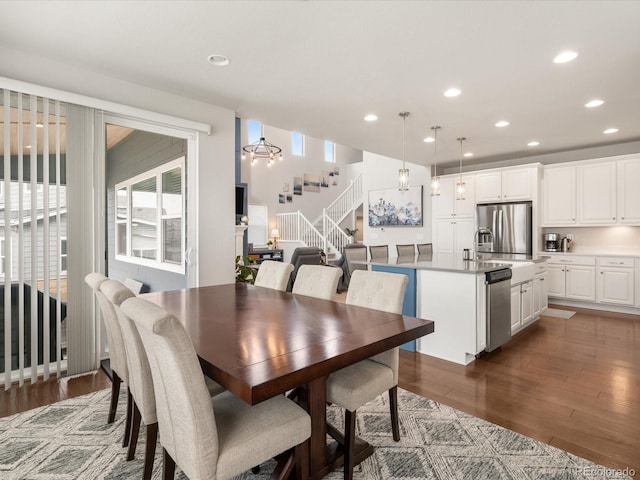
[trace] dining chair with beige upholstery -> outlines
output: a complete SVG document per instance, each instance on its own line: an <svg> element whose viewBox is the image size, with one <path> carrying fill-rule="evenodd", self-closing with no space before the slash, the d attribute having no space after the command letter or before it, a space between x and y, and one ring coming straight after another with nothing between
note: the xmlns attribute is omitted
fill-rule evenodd
<svg viewBox="0 0 640 480"><path fill-rule="evenodd" d="M345 409L344 446L345 453L344 468L344 479L348 480L353 477L356 410L387 390L389 395L392 432L395 442L400 440L397 399L397 392L399 357L399 350L397 347L332 373L327 380L327 400ZM392 313L401 314L403 309L404 297L408 282L408 276L400 274L371 271L355 271L352 276L345 303Z"/></svg>
<svg viewBox="0 0 640 480"><path fill-rule="evenodd" d="M340 268L321 265L303 265L299 267L293 288L292 293L296 294L309 296L322 299L333 300L337 292L337 286L343 272Z"/></svg>
<svg viewBox="0 0 640 480"><path fill-rule="evenodd" d="M261 262L255 280L254 285L258 286L282 291L286 291L290 276L293 270L293 265L289 263L270 260Z"/></svg>
<svg viewBox="0 0 640 480"><path fill-rule="evenodd" d="M158 426L153 381L148 359L137 329L131 320L123 314L120 307L123 302L136 295L124 284L115 280L107 280L100 285L100 289L108 300L112 303L123 335L127 357L129 376L129 386L133 399L133 409L131 421L129 427L131 431L126 460L130 461L134 458L137 445L138 435L141 421L145 425L146 435L146 443L143 472L143 480L151 479L157 439ZM212 380L205 377L209 394L214 395L224 391L223 387Z"/></svg>
<svg viewBox="0 0 640 480"><path fill-rule="evenodd" d="M380 260L388 260L388 245L378 245L376 246L369 246L370 258L371 261Z"/></svg>
<svg viewBox="0 0 640 480"><path fill-rule="evenodd" d="M420 255L431 255L433 252L433 248L432 243L424 243L422 244L417 244L417 248L419 256Z"/></svg>
<svg viewBox="0 0 640 480"><path fill-rule="evenodd" d="M160 438L163 449L163 479L173 479L177 464L190 480L229 479L286 451L295 448L295 468L298 479L307 479L309 474L308 451L311 428L310 417L303 409L280 394L252 407L229 392L210 398L195 349L182 323L159 306L140 298L129 298L121 306L122 312L135 322L148 358L153 379Z"/></svg>
<svg viewBox="0 0 640 480"><path fill-rule="evenodd" d="M133 399L129 387L129 377L125 346L123 336L113 307L111 303L100 290L101 285L109 279L96 271L85 276L85 281L93 290L101 310L109 346L110 367L112 372L112 384L110 406L108 417L108 424L113 423L117 408L120 386L124 382L127 386L127 407L125 423L125 431L123 439L123 446L127 446L129 442L129 430L128 426L130 421L133 405Z"/></svg>
<svg viewBox="0 0 640 480"><path fill-rule="evenodd" d="M415 256L415 248L414 244L406 244L402 245L396 245L397 253L398 257L411 257Z"/></svg>

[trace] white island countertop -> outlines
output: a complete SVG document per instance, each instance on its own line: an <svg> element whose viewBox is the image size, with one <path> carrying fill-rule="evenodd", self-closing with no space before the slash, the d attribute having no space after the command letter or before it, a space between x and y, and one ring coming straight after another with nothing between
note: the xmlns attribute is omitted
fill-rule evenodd
<svg viewBox="0 0 640 480"><path fill-rule="evenodd" d="M496 259L490 262L481 260L472 260L452 259L450 255L444 256L434 255L422 255L407 257L392 257L386 260L378 260L363 262L352 262L366 265L405 268L420 270L427 270L442 271L477 275L506 268L511 268L511 263L496 263Z"/></svg>

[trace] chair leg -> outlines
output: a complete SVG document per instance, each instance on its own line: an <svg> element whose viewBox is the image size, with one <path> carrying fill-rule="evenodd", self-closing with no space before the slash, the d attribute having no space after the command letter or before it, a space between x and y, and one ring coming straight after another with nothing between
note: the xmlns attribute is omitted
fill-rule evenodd
<svg viewBox="0 0 640 480"><path fill-rule="evenodd" d="M295 447L295 451L296 475L296 480L308 480L309 476L309 445L310 441L306 439L306 441L302 443Z"/></svg>
<svg viewBox="0 0 640 480"><path fill-rule="evenodd" d="M153 466L157 440L158 424L157 422L146 426L146 439L145 460L143 474L143 480L150 480L152 475Z"/></svg>
<svg viewBox="0 0 640 480"><path fill-rule="evenodd" d="M127 406L125 422L125 429L122 446L126 448L129 444L129 441L131 432L131 428L132 414L134 401L129 388L127 388Z"/></svg>
<svg viewBox="0 0 640 480"><path fill-rule="evenodd" d="M355 440L355 427L356 411L345 410L345 420L344 459L344 480L352 480L353 476Z"/></svg>
<svg viewBox="0 0 640 480"><path fill-rule="evenodd" d="M389 391L390 409L393 438L397 443L400 439L399 422L398 411L397 390L397 386L393 386Z"/></svg>
<svg viewBox="0 0 640 480"><path fill-rule="evenodd" d="M162 474L163 476L163 480L173 480L175 473L175 462L163 447L163 470Z"/></svg>
<svg viewBox="0 0 640 480"><path fill-rule="evenodd" d="M113 370L112 375L112 387L111 392L110 407L108 417L108 424L114 423L118 401L120 389L121 380L119 376Z"/></svg>
<svg viewBox="0 0 640 480"><path fill-rule="evenodd" d="M130 424L130 436L126 460L129 461L134 458L136 449L140 426L141 418L141 414L135 402L133 402L133 413Z"/></svg>

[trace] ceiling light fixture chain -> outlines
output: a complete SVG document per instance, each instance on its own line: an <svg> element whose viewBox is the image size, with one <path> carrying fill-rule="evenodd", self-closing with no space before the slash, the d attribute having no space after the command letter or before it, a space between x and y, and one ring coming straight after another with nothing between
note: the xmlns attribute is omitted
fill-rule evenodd
<svg viewBox="0 0 640 480"><path fill-rule="evenodd" d="M462 169L463 147L463 141L467 139L464 137L460 137L457 139L460 143L459 164L459 180L456 185L456 200L465 200L465 193L466 187L463 181L462 176Z"/></svg>
<svg viewBox="0 0 640 480"><path fill-rule="evenodd" d="M399 191L407 191L409 188L409 171L406 167L405 158L405 126L406 118L411 114L408 112L400 112L399 115L403 119L402 136L402 169L399 170Z"/></svg>
<svg viewBox="0 0 640 480"><path fill-rule="evenodd" d="M434 173L431 180L431 196L440 196L440 180L437 174L437 132L442 127L438 126L432 126L431 128L434 132Z"/></svg>
<svg viewBox="0 0 640 480"><path fill-rule="evenodd" d="M242 157L243 161L246 157L246 154L249 154L251 158L251 166L255 165L260 158L267 159L267 166L271 166L274 162L275 155L278 155L278 160L283 161L282 149L279 147L266 141L264 137L260 137L258 141L245 146L242 148L243 152Z"/></svg>

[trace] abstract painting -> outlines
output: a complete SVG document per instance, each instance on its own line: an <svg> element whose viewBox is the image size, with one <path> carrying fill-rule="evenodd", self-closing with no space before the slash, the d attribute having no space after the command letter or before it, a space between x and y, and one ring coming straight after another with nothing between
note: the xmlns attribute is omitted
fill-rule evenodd
<svg viewBox="0 0 640 480"><path fill-rule="evenodd" d="M369 226L375 227L394 226L409 226L414 227L423 225L422 200L422 186L415 186L406 191L401 191L396 188L395 189L373 190L368 192L368 210Z"/></svg>

